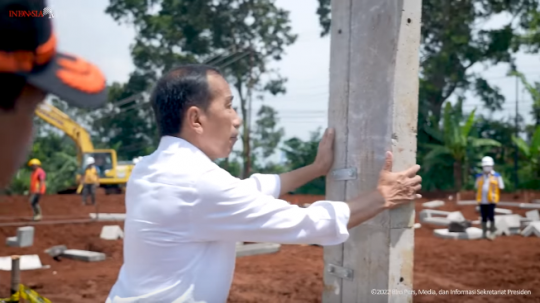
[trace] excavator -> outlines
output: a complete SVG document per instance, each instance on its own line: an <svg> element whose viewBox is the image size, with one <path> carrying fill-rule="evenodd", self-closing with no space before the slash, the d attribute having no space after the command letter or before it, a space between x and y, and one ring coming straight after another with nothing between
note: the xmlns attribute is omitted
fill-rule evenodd
<svg viewBox="0 0 540 303"><path fill-rule="evenodd" d="M104 188L106 194L121 194L135 164L131 161L117 161L117 152L113 149L94 149L90 135L84 128L59 109L51 104L42 102L35 112L37 116L46 122L62 131L75 142L77 149L77 158L80 169L77 174L76 180L78 184L84 169L83 165L88 157L93 157L95 160L95 165L101 170L100 180L100 187ZM81 188L76 189L79 193Z"/></svg>

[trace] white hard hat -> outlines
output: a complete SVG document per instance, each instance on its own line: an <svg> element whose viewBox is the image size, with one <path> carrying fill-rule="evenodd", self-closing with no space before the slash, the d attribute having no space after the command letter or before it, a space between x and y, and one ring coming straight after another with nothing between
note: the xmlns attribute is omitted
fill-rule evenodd
<svg viewBox="0 0 540 303"><path fill-rule="evenodd" d="M90 164L95 164L95 159L92 157L88 157L85 161L85 166L92 165Z"/></svg>
<svg viewBox="0 0 540 303"><path fill-rule="evenodd" d="M494 162L493 158L492 158L488 156L482 158L482 165L483 167L488 166L494 166Z"/></svg>

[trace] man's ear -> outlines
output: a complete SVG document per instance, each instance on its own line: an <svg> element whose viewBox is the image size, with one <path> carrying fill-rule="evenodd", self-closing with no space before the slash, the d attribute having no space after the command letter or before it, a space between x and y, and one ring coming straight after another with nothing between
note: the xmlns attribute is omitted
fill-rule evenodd
<svg viewBox="0 0 540 303"><path fill-rule="evenodd" d="M191 106L186 112L185 117L185 126L196 131L198 133L202 133L202 128L201 119L202 113L201 109L195 106Z"/></svg>

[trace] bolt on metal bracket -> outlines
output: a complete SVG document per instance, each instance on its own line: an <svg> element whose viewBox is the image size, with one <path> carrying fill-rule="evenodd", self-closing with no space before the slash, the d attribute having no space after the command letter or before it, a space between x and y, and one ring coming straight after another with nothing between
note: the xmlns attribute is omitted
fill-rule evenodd
<svg viewBox="0 0 540 303"><path fill-rule="evenodd" d="M354 278L354 270L347 268L346 268L332 264L327 264L326 269L327 273L341 279L353 280Z"/></svg>
<svg viewBox="0 0 540 303"><path fill-rule="evenodd" d="M331 174L332 178L337 181L353 180L357 179L358 175L357 169L353 167L351 168L336 169L331 172Z"/></svg>

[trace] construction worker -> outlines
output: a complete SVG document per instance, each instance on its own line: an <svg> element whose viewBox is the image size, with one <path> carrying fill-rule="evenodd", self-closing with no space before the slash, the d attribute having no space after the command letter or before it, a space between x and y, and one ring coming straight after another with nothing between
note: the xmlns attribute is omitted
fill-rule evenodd
<svg viewBox="0 0 540 303"><path fill-rule="evenodd" d="M92 157L88 157L85 162L85 169L81 180L82 182L82 200L83 198L82 204L86 206L86 201L89 194L91 197L92 205L95 205L95 196L96 190L99 185L99 168L95 164L95 159Z"/></svg>
<svg viewBox="0 0 540 303"><path fill-rule="evenodd" d="M494 164L493 158L487 156L482 159L481 165L483 169L483 173L477 175L475 185L477 192L476 199L479 205L482 219L481 225L482 225L483 238L488 238L492 241L495 237L496 227L494 218L495 208L500 198L500 190L504 188L504 183L501 175L493 170ZM489 230L489 235L488 232L488 222L490 223Z"/></svg>
<svg viewBox="0 0 540 303"><path fill-rule="evenodd" d="M33 217L35 221L41 220L42 216L41 209L39 203L41 197L46 191L46 172L42 169L40 160L34 158L28 162L28 166L30 166L32 170L30 181L30 191L29 189L30 197L30 203L32 207L34 216Z"/></svg>
<svg viewBox="0 0 540 303"><path fill-rule="evenodd" d="M106 102L107 96L105 79L97 67L77 57L60 53L56 49L56 38L51 25L51 19L39 17L11 17L9 12L20 11L42 11L47 5L44 0L1 0L0 5L0 62L0 90L2 94L0 101L0 141L3 145L0 149L0 191L8 186L14 174L25 161L33 133L33 121L35 109L45 98L48 93L52 93L71 104L79 107L96 108Z"/></svg>

